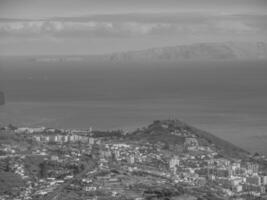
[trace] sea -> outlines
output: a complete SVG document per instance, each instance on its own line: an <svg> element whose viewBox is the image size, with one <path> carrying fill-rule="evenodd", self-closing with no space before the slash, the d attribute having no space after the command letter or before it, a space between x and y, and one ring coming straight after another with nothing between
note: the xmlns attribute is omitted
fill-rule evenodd
<svg viewBox="0 0 267 200"><path fill-rule="evenodd" d="M6 104L0 107L0 126L11 124L22 126L38 127L43 126L54 128L89 128L105 130L122 129L131 131L149 125L153 120L162 119L178 119L196 127L205 130L242 148L253 153L257 152L267 155L267 61L194 61L141 63L137 62L93 62L89 60L75 61L62 61L40 62L31 58L18 57L14 58L1 58L0 65L0 90L5 92Z"/></svg>

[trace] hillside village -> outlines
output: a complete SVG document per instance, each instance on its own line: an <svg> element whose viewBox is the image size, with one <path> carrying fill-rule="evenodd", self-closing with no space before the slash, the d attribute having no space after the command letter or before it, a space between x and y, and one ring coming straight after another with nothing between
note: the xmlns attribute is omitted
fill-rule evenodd
<svg viewBox="0 0 267 200"><path fill-rule="evenodd" d="M83 200L118 199L148 200L161 199L178 200L182 199L203 200L208 199L213 200L239 199L267 199L267 160L265 156L257 154L253 155L231 144L208 133L199 130L177 120L157 120L148 126L130 133L122 130L106 131L97 131L90 128L86 130L70 129L55 129L43 127L35 128L9 126L0 128L0 200L48 200L53 199L66 200L85 199Z"/></svg>

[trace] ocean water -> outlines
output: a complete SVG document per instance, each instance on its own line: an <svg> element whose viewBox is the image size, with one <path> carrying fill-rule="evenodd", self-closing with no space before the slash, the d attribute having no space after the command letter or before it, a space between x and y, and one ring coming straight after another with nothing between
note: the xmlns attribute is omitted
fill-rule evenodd
<svg viewBox="0 0 267 200"><path fill-rule="evenodd" d="M259 152L267 154L267 61L190 62L170 63L109 63L73 62L38 63L28 59L19 59L1 61L1 84L0 89L4 91L6 96L6 105L0 107L0 123L4 125L10 123L21 126L45 126L59 128L87 128L91 126L96 129L108 129L123 128L131 130L147 125L156 119L163 119L174 118L182 120L197 127L210 132L217 136L227 140L251 152Z"/></svg>

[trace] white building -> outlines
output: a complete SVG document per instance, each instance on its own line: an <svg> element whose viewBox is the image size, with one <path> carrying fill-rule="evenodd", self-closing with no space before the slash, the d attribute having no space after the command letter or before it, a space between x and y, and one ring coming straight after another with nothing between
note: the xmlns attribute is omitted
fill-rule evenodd
<svg viewBox="0 0 267 200"><path fill-rule="evenodd" d="M176 173L177 167L178 165L179 167L180 161L178 156L174 156L169 162L169 168L174 172L172 173Z"/></svg>

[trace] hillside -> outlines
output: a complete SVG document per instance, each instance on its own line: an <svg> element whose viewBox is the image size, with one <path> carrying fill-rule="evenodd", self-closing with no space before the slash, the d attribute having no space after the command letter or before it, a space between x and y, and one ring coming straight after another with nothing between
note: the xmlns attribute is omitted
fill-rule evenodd
<svg viewBox="0 0 267 200"><path fill-rule="evenodd" d="M156 143L159 142L164 143L168 145L183 145L185 138L184 136L175 135L170 133L175 131L178 133L184 133L195 136L200 144L211 147L216 148L218 152L225 157L242 158L248 157L249 153L227 141L226 141L207 132L196 128L178 120L157 120L144 129L135 131L131 136L131 139L148 141L152 143Z"/></svg>
<svg viewBox="0 0 267 200"><path fill-rule="evenodd" d="M157 120L146 127L132 132L116 131L118 132L103 131L85 132L81 130L62 130L61 134L56 132L49 134L45 131L33 133L19 133L29 142L30 146L22 142L18 144L7 143L5 138L16 139L6 132L6 127L1 130L5 137L0 138L0 145L3 155L0 164L0 197L9 197L3 199L36 199L49 200L56 199L60 200L73 199L118 199L125 200L134 199L153 200L195 199L230 200L234 196L229 194L230 190L233 194L244 199L249 199L247 191L257 191L258 188L245 189L238 192L233 189L229 190L228 186L235 187L233 180L243 180L240 185L251 186L251 179L256 177L260 180L266 170L265 158L258 154L252 157L245 151L234 145L207 132L198 129L178 120ZM263 191L259 194L265 196L267 192ZM227 182L229 184L221 184Z"/></svg>

